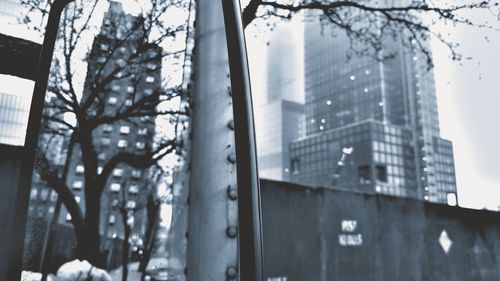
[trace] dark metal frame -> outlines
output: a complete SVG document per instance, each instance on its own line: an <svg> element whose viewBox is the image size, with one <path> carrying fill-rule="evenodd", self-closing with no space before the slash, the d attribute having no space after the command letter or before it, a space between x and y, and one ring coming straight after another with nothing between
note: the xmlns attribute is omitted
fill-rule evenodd
<svg viewBox="0 0 500 281"><path fill-rule="evenodd" d="M26 221L34 162L34 157L36 150L38 141L38 137L41 124L42 114L49 74L60 20L63 9L74 0L55 0L51 6L47 24L43 43L40 54L29 116L24 149L23 151L21 169L20 179L15 202L16 207L14 211L10 245L8 271L7 276L9 280L21 280L22 262Z"/></svg>
<svg viewBox="0 0 500 281"><path fill-rule="evenodd" d="M239 253L239 281L261 281L263 277L263 260L261 218L260 190L257 165L253 110L246 47L239 0L221 0L222 2L228 51L233 107L236 154L238 197Z"/></svg>

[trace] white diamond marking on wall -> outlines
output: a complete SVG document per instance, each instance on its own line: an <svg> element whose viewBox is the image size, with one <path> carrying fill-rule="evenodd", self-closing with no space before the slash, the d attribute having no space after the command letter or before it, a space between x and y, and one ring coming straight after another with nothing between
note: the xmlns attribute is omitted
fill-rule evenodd
<svg viewBox="0 0 500 281"><path fill-rule="evenodd" d="M453 243L448 234L446 231L447 230L443 230L440 235L438 240L440 245L443 250L445 254L448 254L450 250Z"/></svg>

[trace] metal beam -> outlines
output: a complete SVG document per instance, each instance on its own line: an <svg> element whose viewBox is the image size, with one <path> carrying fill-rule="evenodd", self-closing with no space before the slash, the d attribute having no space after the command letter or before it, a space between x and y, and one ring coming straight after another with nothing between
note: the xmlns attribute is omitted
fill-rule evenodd
<svg viewBox="0 0 500 281"><path fill-rule="evenodd" d="M258 176L253 109L248 65L241 11L239 0L222 0L229 62L232 94L236 147L237 181L239 198L238 202L239 226L239 280L245 281L262 280L262 266L263 262L262 247L261 216L260 192Z"/></svg>
<svg viewBox="0 0 500 281"><path fill-rule="evenodd" d="M230 226L237 227L237 202L228 198L228 189L236 189L236 172L234 142L234 132L229 125L233 120L232 101L230 93L229 67L221 2L210 0L198 0L196 4L195 47L193 62L193 78L191 128L190 175L188 224L187 241L187 280L232 280L237 277L238 255L237 238L228 236L226 232Z"/></svg>
<svg viewBox="0 0 500 281"><path fill-rule="evenodd" d="M187 280L262 280L261 255L260 206L253 126L252 108L241 17L238 1L227 1L197 0L195 36L194 76L192 98L192 123L191 162L188 233Z"/></svg>
<svg viewBox="0 0 500 281"><path fill-rule="evenodd" d="M34 157L37 146L39 133L42 117L42 113L48 81L51 63L61 15L63 9L73 0L56 0L52 3L39 60L33 95L30 110L24 150L23 149L20 176L16 197L14 202L16 207L12 217L13 219L10 243L10 258L8 266L8 280L21 280L22 261L27 212L29 201L29 197L31 186L31 181L34 164Z"/></svg>
<svg viewBox="0 0 500 281"><path fill-rule="evenodd" d="M35 80L38 66L38 60L40 55L41 45L30 41L6 35L0 33L0 63L0 74L12 75L26 79Z"/></svg>

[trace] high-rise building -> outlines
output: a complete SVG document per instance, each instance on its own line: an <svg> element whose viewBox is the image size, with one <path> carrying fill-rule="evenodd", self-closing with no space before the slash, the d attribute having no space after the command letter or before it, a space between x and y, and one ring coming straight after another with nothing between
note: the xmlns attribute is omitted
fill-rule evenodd
<svg viewBox="0 0 500 281"><path fill-rule="evenodd" d="M263 178L284 181L290 181L290 159L288 146L294 140L304 136L304 113L303 104L293 102L282 99L279 99L273 102L256 107L255 114L257 152L258 158L259 176Z"/></svg>
<svg viewBox="0 0 500 281"><path fill-rule="evenodd" d="M12 76L0 75L0 82L7 82L1 86L0 91L0 143L17 146L23 146L25 142L26 132L27 127L32 93L29 91L23 91L19 89L8 89L15 87L15 81L12 81L13 79L18 80L25 80ZM7 86L13 86L11 87L5 87Z"/></svg>
<svg viewBox="0 0 500 281"><path fill-rule="evenodd" d="M280 26L273 31L268 50L267 71L267 85L265 103L257 106L255 110L256 141L258 154L259 176L263 178L285 181L290 181L290 159L288 146L294 140L304 136L305 131L304 124L304 113L303 96L301 87L300 70L297 47L293 43L291 30L285 26Z"/></svg>
<svg viewBox="0 0 500 281"><path fill-rule="evenodd" d="M424 56L405 49L401 43L390 39L385 40L385 46L380 55L391 53L396 55L394 59L379 60L369 57L352 56L348 61L346 54L350 47L350 40L342 30L333 35L322 31L317 22L306 22L304 31L306 120L306 137L293 143L290 149L293 179L301 184L331 186L335 171L340 170L335 187L371 193L378 193L417 198L434 202L456 204L456 186L451 142L440 138L438 117L433 72L429 69ZM343 148L350 148L354 150L340 162Z"/></svg>
<svg viewBox="0 0 500 281"><path fill-rule="evenodd" d="M133 105L142 98L160 90L161 84L161 47L149 45L144 46L144 37L141 30L130 32L139 19L124 12L121 3L111 1L109 9L104 16L101 30L94 40L88 60L87 76L82 97L83 101L91 95L89 88L96 74L102 70L101 77L115 76L99 94L100 101L91 106L90 111L96 111L103 110L111 115L116 114L117 110L123 110ZM123 206L130 210L136 211L128 223L133 225L132 230L132 236L136 235L141 236L145 230L145 208L139 208L146 205L147 196L146 189L151 185L149 169L138 169L122 163L113 170L107 181L101 200L100 230L101 236L113 239L124 239L124 229L122 216L116 205ZM152 150L153 140L155 132L155 118L149 116L131 117L125 119L110 122L99 126L94 132L92 141L95 147L99 164L98 172L102 171L103 166L110 160L112 156L122 152L141 154ZM85 182L84 175L85 169L82 161L80 148L77 143L73 150L69 165L67 184L71 188L84 211L84 192ZM124 69L130 58L134 58L139 53L137 48L148 48L139 55L144 56L138 65L129 66L123 71L116 71L117 67ZM68 224L71 218L67 211L63 210L59 218L59 223Z"/></svg>
<svg viewBox="0 0 500 281"><path fill-rule="evenodd" d="M300 48L295 44L294 33L290 26L286 23L282 23L273 30L269 39L267 50L267 77L265 97L265 102L268 104L281 99L303 104L304 97L302 84L302 74L300 61Z"/></svg>

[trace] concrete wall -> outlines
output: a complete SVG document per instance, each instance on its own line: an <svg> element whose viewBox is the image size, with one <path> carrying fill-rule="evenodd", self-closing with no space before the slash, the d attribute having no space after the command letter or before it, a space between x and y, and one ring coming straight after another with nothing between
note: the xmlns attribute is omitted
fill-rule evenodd
<svg viewBox="0 0 500 281"><path fill-rule="evenodd" d="M264 241L265 280L272 281L278 280L282 281L371 280L409 280L413 281L426 280L438 281L473 280L499 280L500 272L500 213L459 208L394 197L378 196L319 188L315 189L292 184L265 180L261 182Z"/></svg>

